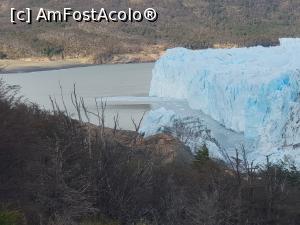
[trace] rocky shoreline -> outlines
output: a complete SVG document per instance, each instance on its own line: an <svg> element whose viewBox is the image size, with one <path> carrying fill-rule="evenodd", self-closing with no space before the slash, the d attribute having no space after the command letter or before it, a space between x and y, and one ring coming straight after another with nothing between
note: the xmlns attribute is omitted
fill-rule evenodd
<svg viewBox="0 0 300 225"><path fill-rule="evenodd" d="M128 54L124 54L114 55L110 58L101 63L95 62L92 56L88 57L69 58L63 59L53 59L34 57L36 58L12 59L4 59L0 60L0 74L19 73L33 72L42 71L54 70L74 68L79 67L84 67L105 64L120 64L141 63L145 63L154 62L165 52L162 50L154 53L144 52Z"/></svg>

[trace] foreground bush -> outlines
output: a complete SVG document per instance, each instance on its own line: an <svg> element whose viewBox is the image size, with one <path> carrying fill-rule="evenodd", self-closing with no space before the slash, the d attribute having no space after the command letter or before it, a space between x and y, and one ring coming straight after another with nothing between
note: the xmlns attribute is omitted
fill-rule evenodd
<svg viewBox="0 0 300 225"><path fill-rule="evenodd" d="M0 224L3 225L23 225L25 224L24 219L24 215L21 213L17 211L10 211L0 210Z"/></svg>
<svg viewBox="0 0 300 225"><path fill-rule="evenodd" d="M158 139L151 145L135 132L113 130L105 128L103 122L96 126L73 120L60 111L53 100L54 109L52 113L41 110L36 105L26 105L16 98L12 89L2 84L0 90L0 200L2 204L14 206L25 214L27 225L110 225L114 224L127 225L133 224L154 225L272 225L297 225L300 218L300 173L293 167L287 169L286 165L274 165L267 161L265 166L257 167L250 164L242 157L234 157L229 164L209 159L208 148L202 147L194 160L168 159L157 150L158 142L164 141L164 152L166 147L173 148L168 145L169 140ZM18 215L1 212L1 224L19 222ZM73 97L75 107L79 105L78 98ZM108 218L103 221L92 218Z"/></svg>

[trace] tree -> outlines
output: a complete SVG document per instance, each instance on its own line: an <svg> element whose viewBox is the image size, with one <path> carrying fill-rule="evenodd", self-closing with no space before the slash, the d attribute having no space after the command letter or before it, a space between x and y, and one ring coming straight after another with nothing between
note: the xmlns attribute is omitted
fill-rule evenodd
<svg viewBox="0 0 300 225"><path fill-rule="evenodd" d="M54 56L61 55L63 60L64 56L63 54L64 52L64 48L61 46L48 46L42 50L42 53L48 57L50 59Z"/></svg>
<svg viewBox="0 0 300 225"><path fill-rule="evenodd" d="M198 163L202 163L207 161L208 159L209 161L209 151L205 143L202 147L201 147L196 151L195 160Z"/></svg>
<svg viewBox="0 0 300 225"><path fill-rule="evenodd" d="M7 58L7 54L6 54L2 52L0 52L0 59L6 59Z"/></svg>

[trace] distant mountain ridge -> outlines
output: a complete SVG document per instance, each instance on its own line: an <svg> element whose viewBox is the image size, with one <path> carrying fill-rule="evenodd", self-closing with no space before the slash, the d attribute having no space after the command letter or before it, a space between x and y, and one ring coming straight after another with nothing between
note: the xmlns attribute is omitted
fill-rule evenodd
<svg viewBox="0 0 300 225"><path fill-rule="evenodd" d="M77 0L60 1L54 0L0 0L0 54L0 58L15 58L38 57L44 56L49 57L91 57L97 63L104 63L111 60L112 56L116 55L142 53L148 54L154 46L157 52L157 46L164 48L179 46L191 48L204 48L216 46L227 46L236 45L240 46L263 45L277 45L279 37L294 37L300 35L300 2L291 0L166 0L91 0L87 1ZM65 7L70 7L77 10L88 10L92 8L98 9L102 7L115 10L124 10L130 8L143 10L149 7L155 8L159 14L158 22L126 23L77 23L73 22L65 23L35 23L31 25L20 24L14 25L9 23L10 7L20 8L29 7L36 9L43 7L47 9L61 9Z"/></svg>

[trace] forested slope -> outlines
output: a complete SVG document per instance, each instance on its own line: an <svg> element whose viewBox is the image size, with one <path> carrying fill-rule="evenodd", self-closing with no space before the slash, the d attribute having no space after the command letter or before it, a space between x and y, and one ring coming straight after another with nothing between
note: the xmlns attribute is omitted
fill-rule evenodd
<svg viewBox="0 0 300 225"><path fill-rule="evenodd" d="M92 0L88 1L76 0L63 1L49 0L38 1L34 0L1 0L0 5L0 51L3 58L41 56L64 53L67 57L89 56L93 57L140 52L146 49L153 49L153 46L159 44L165 47L180 46L192 48L203 48L217 46L224 44L246 46L260 44L265 45L276 44L278 37L295 36L300 36L300 2L293 0L172 0L152 0L148 1L138 0ZM92 8L99 9L103 7L116 10L123 10L129 7L142 10L151 7L155 8L159 14L159 19L154 23L147 22L137 23L66 23L34 23L30 25L13 25L9 23L10 7L20 8L27 7L35 9L42 7L49 9L61 9L65 7L71 7L76 10L88 10Z"/></svg>

